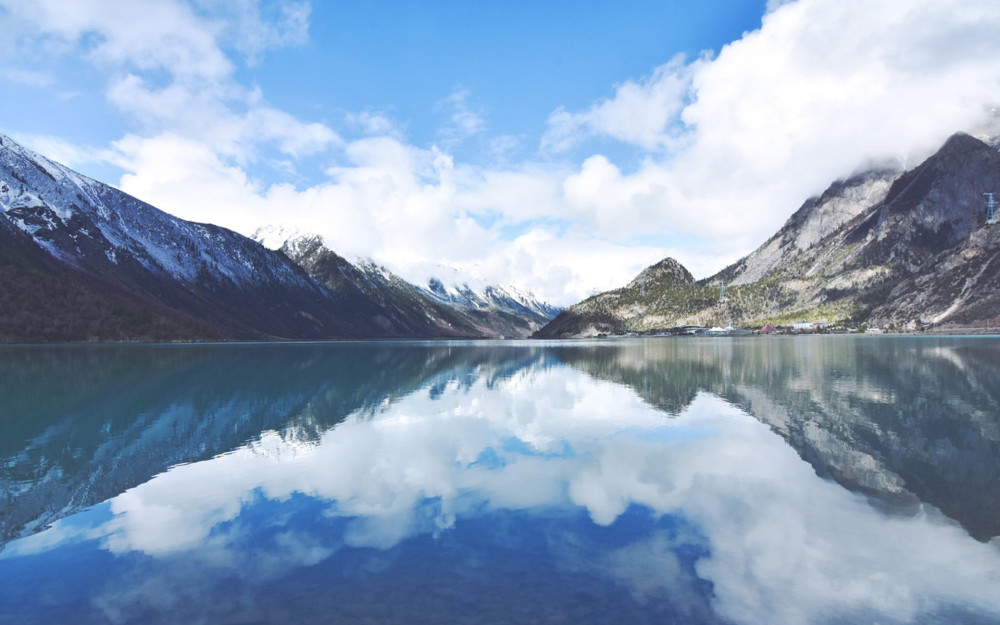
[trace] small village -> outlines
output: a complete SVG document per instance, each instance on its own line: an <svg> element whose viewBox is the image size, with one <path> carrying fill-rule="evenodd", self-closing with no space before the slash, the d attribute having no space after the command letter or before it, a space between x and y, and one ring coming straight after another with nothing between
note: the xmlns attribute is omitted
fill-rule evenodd
<svg viewBox="0 0 1000 625"><path fill-rule="evenodd" d="M718 326L707 327L693 324L675 326L665 330L660 329L641 332L631 332L624 335L628 337L650 336L659 337L693 337L752 336L827 334L882 334L893 331L881 328L854 326L832 323L826 320L820 320L812 321L802 320L794 322L790 325L765 323L762 327L756 328L735 327L730 324L724 327ZM610 335L602 334L598 338L604 338Z"/></svg>

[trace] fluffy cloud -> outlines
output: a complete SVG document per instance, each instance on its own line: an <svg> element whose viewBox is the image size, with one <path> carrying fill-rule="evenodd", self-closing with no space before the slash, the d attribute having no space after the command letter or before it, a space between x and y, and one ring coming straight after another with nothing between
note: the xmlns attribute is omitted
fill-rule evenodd
<svg viewBox="0 0 1000 625"><path fill-rule="evenodd" d="M350 113L346 114L345 119L348 125L358 130L364 135L379 136L385 136L400 139L403 137L404 133L397 122L393 119L387 113L369 110L356 113Z"/></svg>
<svg viewBox="0 0 1000 625"><path fill-rule="evenodd" d="M445 153L406 144L384 115L359 114L355 121L380 139L349 142L329 181L302 191L241 188L257 195L239 200L239 206L261 205L252 225L247 219L223 222L247 232L279 213L303 230L321 232L338 252L375 257L411 279L422 280L441 262L492 281L517 281L564 305L597 289L621 285L645 264L671 254L703 276L733 261L771 234L804 199L871 160L894 158L914 164L957 130L974 130L991 120L991 104L1000 102L1000 41L990 34L1000 29L1000 9L989 3L900 1L875 5L859 1L802 0L770 5L761 28L724 47L716 57L674 58L644 78L623 82L610 97L579 113L557 109L540 143L543 155L582 147L590 137L609 137L647 152L649 156L635 171L626 171L601 153L586 158L576 171L534 163L497 168L453 163ZM483 115L469 104L469 92L458 89L439 104L452 118L440 136L442 149L487 129ZM136 167L126 187L174 211L168 189L132 186L155 173ZM635 247L634 239L651 235L679 242L675 247ZM207 219L218 219L220 209L192 201ZM310 149L337 144L333 134Z"/></svg>
<svg viewBox="0 0 1000 625"><path fill-rule="evenodd" d="M217 79L227 76L232 71L232 64L217 44L218 26L206 22L195 14L188 5L170 0L152 0L140 4L117 0L96 0L92 2L67 3L56 0L6 0L4 4L8 11L24 20L27 26L49 40L49 45L59 45L69 52L82 47L85 54L95 62L111 68L128 67L137 70L169 70L172 74Z"/></svg>
<svg viewBox="0 0 1000 625"><path fill-rule="evenodd" d="M451 157L441 151L420 149L391 137L371 137L348 142L343 148L343 162L326 170L328 181L301 190L287 184L262 186L202 142L177 135L166 134L148 138L132 135L114 144L118 161L132 172L122 177L120 188L188 220L217 222L250 235L262 224L281 223L287 230L320 233L330 247L347 256L372 257L413 282L424 283L431 277L482 284L514 281L561 304L573 304L598 289L611 289L664 255L663 247L628 246L591 235L583 228L568 233L551 220L569 220L559 184L561 176L544 169L494 171L456 165ZM515 236L504 236L505 226L521 229Z"/></svg>
<svg viewBox="0 0 1000 625"><path fill-rule="evenodd" d="M561 107L551 115L548 121L549 127L541 141L541 151L546 152L565 151L589 136L603 135L653 151L672 147L678 139L679 132L675 123L685 104L685 100L689 93L691 79L706 61L702 58L688 65L680 54L666 64L657 68L650 77L640 81L628 81L617 87L613 97L599 102L583 113L570 113Z"/></svg>
<svg viewBox="0 0 1000 625"><path fill-rule="evenodd" d="M269 223L322 234L332 248L345 255L373 257L411 280L422 281L445 266L488 282L516 282L560 304L570 304L594 291L622 285L645 265L672 254L701 277L722 268L762 242L808 197L870 161L897 159L913 165L957 130L978 131L995 122L995 107L1000 104L1000 6L986 0L895 0L874 4L860 0L770 1L760 27L711 55L673 58L644 77L623 81L609 96L578 112L557 107L550 117L534 162L510 162L510 156L525 136L490 136L489 121L469 90L457 89L440 100L436 110L448 117L433 146L417 146L406 140L405 125L378 111L343 113L344 137L326 122L303 120L270 104L261 90L239 81L238 62L257 63L268 49L301 43L308 37L309 7L304 4L281 6L247 0L231 4L155 0L138 7L110 0L73 4L11 0L4 3L22 33L19 45L38 42L45 53L82 55L107 74L106 99L133 122L131 134L116 142L113 161L126 171L121 188L184 218L217 223L249 234ZM595 138L619 142L638 157L625 165L608 154L585 152ZM473 136L484 147L479 163L455 162L452 149ZM260 167L284 173L286 182L262 181ZM303 183L300 167L326 172Z"/></svg>
<svg viewBox="0 0 1000 625"><path fill-rule="evenodd" d="M170 134L200 141L220 155L242 165L260 158L262 149L271 146L292 157L308 156L340 144L338 135L324 124L304 121L268 105L259 89L240 85L235 76L236 65L225 48L229 46L253 59L266 49L306 41L308 30L309 5L288 5L270 11L272 19L267 19L268 8L256 1L246 0L232 4L207 3L201 8L176 0L152 0L141 4L111 0L68 4L56 1L24 2L12 0L4 3L19 27L26 42L85 57L108 74L107 100L140 125L143 135Z"/></svg>
<svg viewBox="0 0 1000 625"><path fill-rule="evenodd" d="M574 303L596 289L613 288L662 255L662 248L635 247L594 235L589 227L579 227L578 208L563 202L561 185L567 170L540 165L510 164L502 169L455 163L449 149L488 130L484 112L467 89L457 88L436 106L448 119L437 135L439 146L419 147L406 142L404 127L381 111L346 113L344 123L359 136L347 141L324 123L304 121L270 105L259 88L245 86L237 80L235 51L254 64L268 48L303 42L307 36L309 11L307 5L272 8L250 0L226 5L159 0L141 9L108 1L62 10L61 2L9 3L9 10L34 37L56 42L64 53L82 54L107 72L106 100L132 120L136 129L99 155L125 170L120 188L182 218L224 225L249 235L268 223L320 234L342 255L372 257L416 283L444 273L461 282L517 283L562 304ZM295 169L308 156L311 166L325 171L325 178L297 187L284 182L266 183L250 172L262 164L298 178ZM484 141L499 158L505 158L519 140L506 135ZM88 158L60 143L58 153L82 163ZM54 144L48 140L32 144L43 153Z"/></svg>
<svg viewBox="0 0 1000 625"><path fill-rule="evenodd" d="M993 107L1000 102L1000 40L990 34L1000 29L1000 6L989 2L935 2L903 0L873 4L857 0L802 0L770 4L761 28L724 47L717 57L686 64L676 59L658 68L649 78L620 86L613 97L575 115L560 109L551 117L541 148L566 147L598 134L653 150L665 144L676 147L668 157L649 160L629 175L601 155L590 157L566 182L566 198L600 226L623 236L646 229L683 231L713 239L721 262L727 248L745 251L774 231L802 201L869 161L899 159L913 166L957 130L974 131L993 121Z"/></svg>
<svg viewBox="0 0 1000 625"><path fill-rule="evenodd" d="M258 0L237 0L233 2L202 2L203 6L215 17L225 19L227 23L232 25L227 38L230 44L244 54L251 65L256 64L263 52L275 48L304 43L308 40L309 22L311 8L307 2L293 2L269 3L277 6L262 6Z"/></svg>

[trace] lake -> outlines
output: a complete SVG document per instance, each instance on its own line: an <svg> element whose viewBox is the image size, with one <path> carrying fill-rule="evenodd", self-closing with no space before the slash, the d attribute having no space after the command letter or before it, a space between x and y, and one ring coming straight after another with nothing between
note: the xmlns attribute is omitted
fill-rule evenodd
<svg viewBox="0 0 1000 625"><path fill-rule="evenodd" d="M560 342L378 342L260 345L2 346L0 357L0 623L577 623L1000 623L1000 339L983 337L666 338Z"/></svg>

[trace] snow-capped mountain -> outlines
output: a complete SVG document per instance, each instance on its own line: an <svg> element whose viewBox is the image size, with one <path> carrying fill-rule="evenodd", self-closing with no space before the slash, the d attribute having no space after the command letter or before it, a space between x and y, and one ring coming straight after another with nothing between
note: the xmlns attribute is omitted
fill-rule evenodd
<svg viewBox="0 0 1000 625"><path fill-rule="evenodd" d="M377 303L381 310L379 320L385 328L394 328L413 336L480 338L511 338L526 337L552 319L560 311L528 293L512 287L485 286L477 291L466 284L447 286L438 279L431 279L426 287L415 286L370 259L361 259L352 263L325 247L322 238L316 235L300 235L285 239L280 249L320 283L337 293L363 296ZM278 228L259 229L254 238L271 243L288 231Z"/></svg>
<svg viewBox="0 0 1000 625"><path fill-rule="evenodd" d="M513 285L487 285L478 289L473 288L466 282L459 284L453 283L447 285L437 278L433 278L428 281L427 287L421 289L428 297L450 306L461 308L502 311L534 318L551 319L561 310L537 298L533 293L521 289Z"/></svg>
<svg viewBox="0 0 1000 625"><path fill-rule="evenodd" d="M115 272L134 261L145 271L155 276L192 283L208 277L238 286L277 282L308 286L308 281L291 266L260 252L260 246L232 231L206 224L191 223L172 216L104 184L81 175L23 147L0 135L0 203L7 218L54 256L75 266Z"/></svg>
<svg viewBox="0 0 1000 625"><path fill-rule="evenodd" d="M368 260L353 265L322 245L321 240L274 229L257 233L272 246L285 237L280 251L221 227L179 219L114 188L79 174L0 134L0 341L399 338L491 338L527 336L554 315L527 294L493 288L478 294L466 288L453 298L433 296Z"/></svg>
<svg viewBox="0 0 1000 625"><path fill-rule="evenodd" d="M81 175L0 135L0 220L5 226L0 236L6 258L0 269L4 295L1 311L0 340L17 340L269 338L306 339L393 336L375 321L373 311L320 285L283 254L225 228L182 220L107 185ZM16 289L30 294L27 298L13 298ZM38 324L38 318L50 315L54 322Z"/></svg>

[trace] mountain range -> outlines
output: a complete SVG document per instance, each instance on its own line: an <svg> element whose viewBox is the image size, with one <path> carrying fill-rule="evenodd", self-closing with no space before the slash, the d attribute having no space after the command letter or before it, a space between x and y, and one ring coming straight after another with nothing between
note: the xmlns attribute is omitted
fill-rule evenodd
<svg viewBox="0 0 1000 625"><path fill-rule="evenodd" d="M995 325L1000 321L1000 227L988 214L988 196L995 192L1000 200L1000 152L968 134L953 135L935 154L913 169L874 168L832 184L824 193L805 202L772 237L749 255L712 276L698 281L678 261L668 258L644 270L627 286L593 296L565 310L534 335L541 338L581 337L665 330L680 325L740 325L789 324L796 320L839 322L907 330Z"/></svg>
<svg viewBox="0 0 1000 625"><path fill-rule="evenodd" d="M479 293L466 287L446 287L436 280L422 290L371 262L355 266L324 247L316 236L287 242L281 250L270 250L257 241L221 227L181 220L110 186L81 175L0 135L0 342L107 340L312 340L350 338L491 338L527 336L559 312L529 294L491 286Z"/></svg>
<svg viewBox="0 0 1000 625"><path fill-rule="evenodd" d="M814 320L903 329L967 327L1000 324L1000 232L988 213L987 197L1000 192L1000 153L987 143L962 133L952 136L936 153L911 170L894 167L871 168L833 183L825 192L806 201L771 238L749 255L712 276L697 281L677 260L667 258L645 269L626 286L591 297L563 311L513 287L488 286L477 288L432 279L424 286L409 283L371 260L347 261L314 235L286 236L276 250L222 227L182 220L107 185L81 175L0 135L0 342L66 341L315 340L350 338L562 338L659 331L684 324L756 326Z"/></svg>

